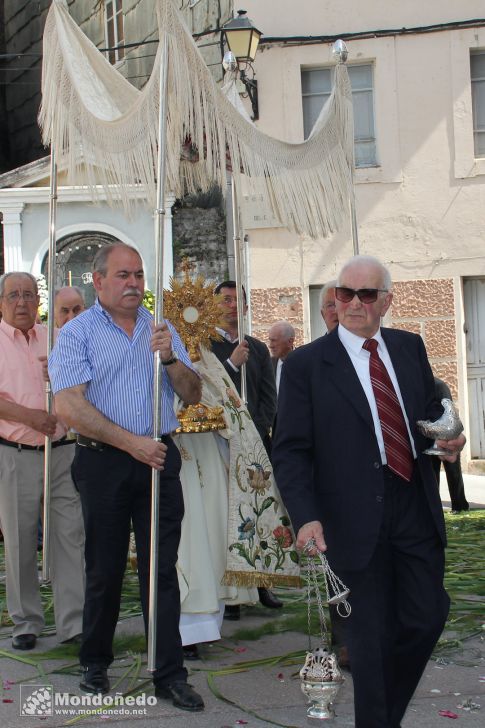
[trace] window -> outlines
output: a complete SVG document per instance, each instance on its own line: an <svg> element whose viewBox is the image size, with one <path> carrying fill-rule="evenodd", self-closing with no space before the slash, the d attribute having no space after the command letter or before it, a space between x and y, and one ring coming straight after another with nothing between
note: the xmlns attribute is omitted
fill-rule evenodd
<svg viewBox="0 0 485 728"><path fill-rule="evenodd" d="M470 57L471 75L472 103L473 120L474 148L475 157L485 157L485 51L478 53L472 53Z"/></svg>
<svg viewBox="0 0 485 728"><path fill-rule="evenodd" d="M108 59L110 63L114 65L124 58L124 48L118 46L124 44L124 19L122 5L122 0L105 0L106 37L106 44L109 49L108 54Z"/></svg>
<svg viewBox="0 0 485 728"><path fill-rule="evenodd" d="M351 65L347 67L351 83L352 91L354 118L355 163L356 167L368 167L377 165L375 132L374 127L373 88L373 73L372 64L364 65ZM302 90L304 134L307 138L317 119L322 107L332 91L333 77L333 71L329 68L302 70Z"/></svg>

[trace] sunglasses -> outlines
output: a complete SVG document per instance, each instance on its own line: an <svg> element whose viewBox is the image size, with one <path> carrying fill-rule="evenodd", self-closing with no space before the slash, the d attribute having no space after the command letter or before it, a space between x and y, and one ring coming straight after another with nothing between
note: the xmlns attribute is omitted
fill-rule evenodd
<svg viewBox="0 0 485 728"><path fill-rule="evenodd" d="M351 288L343 287L335 287L335 296L340 302L347 303L351 302L356 294L362 303L369 304L376 301L380 292L388 292L388 289L365 288L356 290Z"/></svg>

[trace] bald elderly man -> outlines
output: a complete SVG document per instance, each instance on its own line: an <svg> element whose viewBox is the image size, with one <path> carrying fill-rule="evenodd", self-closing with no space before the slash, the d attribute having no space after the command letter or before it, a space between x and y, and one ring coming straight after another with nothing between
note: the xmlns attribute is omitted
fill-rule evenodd
<svg viewBox="0 0 485 728"><path fill-rule="evenodd" d="M321 314L327 329L327 333L331 332L338 324L338 318L336 310L335 295L335 289L337 284L337 280L331 280L323 286L320 292L320 308Z"/></svg>
<svg viewBox="0 0 485 728"><path fill-rule="evenodd" d="M62 326L85 310L84 296L82 290L76 286L67 286L55 289L54 302L54 310L55 326L62 329Z"/></svg>
<svg viewBox="0 0 485 728"><path fill-rule="evenodd" d="M271 359L276 381L276 388L278 393L281 374L281 369L284 361L288 355L294 348L295 335L295 331L292 325L288 321L281 320L272 325L268 332L269 349L271 354Z"/></svg>
<svg viewBox="0 0 485 728"><path fill-rule="evenodd" d="M446 533L439 491L429 457L423 453L429 442L416 427L417 420L437 420L443 409L436 397L433 375L421 337L413 333L380 325L393 300L390 271L378 260L369 256L355 256L341 269L334 293L339 324L333 331L300 348L288 358L283 368L278 405L278 422L272 453L276 481L297 535L296 548L327 553L330 565L350 590L351 613L347 621L346 635L354 688L355 728L398 728L444 626L450 602L443 585ZM441 457L453 463L466 442L463 434L454 440L436 442L450 453Z"/></svg>

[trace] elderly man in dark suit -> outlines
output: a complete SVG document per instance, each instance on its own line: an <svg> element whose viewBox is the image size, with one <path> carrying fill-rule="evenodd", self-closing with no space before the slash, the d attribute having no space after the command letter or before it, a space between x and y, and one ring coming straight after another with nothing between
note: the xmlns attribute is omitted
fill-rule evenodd
<svg viewBox="0 0 485 728"><path fill-rule="evenodd" d="M375 257L357 256L346 263L337 280L336 301L339 325L335 330L289 355L284 366L279 396L278 423L272 456L277 482L297 534L297 546L302 550L311 538L320 552L327 551L331 567L350 588L351 613L347 635L354 686L355 728L398 728L446 620L450 601L443 587L445 530L441 501L429 457L422 454L429 443L415 428L417 419L437 419L443 411L435 396L433 377L421 337L411 333L379 327L381 321L392 301L390 274ZM449 448L451 462L466 441L462 434L456 440L440 444Z"/></svg>
<svg viewBox="0 0 485 728"><path fill-rule="evenodd" d="M279 385L281 377L282 364L290 352L294 349L295 331L292 325L285 320L281 320L272 325L268 332L269 349L271 354L271 361L275 378L277 393L279 390Z"/></svg>

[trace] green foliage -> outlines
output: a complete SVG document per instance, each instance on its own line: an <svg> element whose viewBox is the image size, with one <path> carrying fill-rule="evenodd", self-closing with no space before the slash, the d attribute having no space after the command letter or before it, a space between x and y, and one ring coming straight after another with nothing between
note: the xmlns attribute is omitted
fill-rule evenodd
<svg viewBox="0 0 485 728"><path fill-rule="evenodd" d="M147 289L146 289L143 296L142 305L146 307L150 312L150 313L154 314L155 299L154 295L151 290Z"/></svg>
<svg viewBox="0 0 485 728"><path fill-rule="evenodd" d="M455 656L467 638L483 632L483 605L485 598L485 570L483 558L483 546L485 527L485 510L476 510L458 515L445 514L449 545L447 550L445 584L451 599L450 613L444 633L435 650L435 657L443 659L452 652ZM307 633L307 606L305 589L278 589L278 595L284 601L284 606L266 622L267 610L259 606L244 608L248 614L256 614L262 618L262 623L255 629L241 628L231 636L231 640L256 640L269 634L277 634L288 631ZM121 603L120 620L141 615L137 574L128 568L124 579ZM146 648L144 635L130 635L115 640L115 652L117 656L136 653L136 660ZM75 669L78 648L74 645L60 645L47 653L35 653L35 659L70 660L64 670ZM54 621L52 592L50 585L41 586L41 595L46 621L45 633L52 633ZM5 580L0 582L1 635L6 638L11 632L11 623L6 608ZM4 546L0 543L0 574L5 572ZM319 633L316 619L311 629L314 634ZM289 557L294 561L298 554L292 550ZM12 659L10 650L0 655ZM237 543L232 545L236 549L244 548L242 544Z"/></svg>
<svg viewBox="0 0 485 728"><path fill-rule="evenodd" d="M48 291L47 284L45 276L41 274L36 278L40 300L38 311L41 321L45 323L48 317Z"/></svg>
<svg viewBox="0 0 485 728"><path fill-rule="evenodd" d="M463 641L474 635L483 633L484 625L485 579L484 550L485 510L475 510L456 515L449 513L445 514L448 539L448 547L446 553L445 586L451 600L449 617L442 637L435 648L434 656L442 658L462 647ZM253 629L242 628L232 635L236 640L256 640L268 634L276 634L288 631L300 631L307 634L307 612L306 595L304 590L289 589L285 591L278 590L278 596L284 601L284 607L268 621ZM258 607L247 608L247 614L257 613L264 617L264 612ZM290 552L290 558L295 561L299 556L294 552ZM313 623L312 630L313 634L318 634L318 626ZM305 566L303 562L302 567L304 573Z"/></svg>

